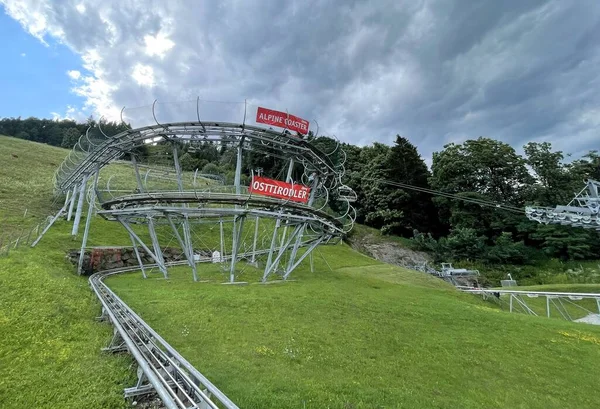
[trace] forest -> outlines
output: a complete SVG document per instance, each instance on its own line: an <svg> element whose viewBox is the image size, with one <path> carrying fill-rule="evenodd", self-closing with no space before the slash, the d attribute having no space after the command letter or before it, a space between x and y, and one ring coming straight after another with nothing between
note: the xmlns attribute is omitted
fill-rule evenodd
<svg viewBox="0 0 600 409"><path fill-rule="evenodd" d="M591 151L577 160L553 148L549 142L529 142L523 148L523 154L519 154L513 146L492 138L483 137L446 145L432 156L432 167L428 167L410 138L398 135L392 146L377 142L363 147L342 143L345 154L345 183L357 192L357 222L380 230L384 234L409 238L414 248L430 252L438 262L463 260L493 264L530 264L542 259L577 260L596 260L600 254L600 236L595 230L556 225L542 225L528 220L521 210L527 205L549 206L566 205L583 188L585 179L600 180L600 153ZM88 127L92 138L101 138L129 129L128 124L105 121L98 122L91 118L85 123L66 120L3 118L0 122L0 134L71 149ZM221 174L231 180L235 165L235 151L230 147L207 142L200 148L189 151L185 145L181 145L181 163L184 170L199 170L204 173ZM248 156L244 166L246 175L253 169L261 168L266 176L280 178L281 160L272 155ZM333 152L336 142L332 137L308 135L312 143L324 152ZM152 151L152 158L160 157L161 148L168 157L168 151L159 145L138 152L142 160ZM339 149L334 156L334 161L343 161ZM400 185L410 185L423 190L405 189ZM482 202L496 204L500 206L482 206ZM460 196L463 201L447 195ZM433 195L425 190L437 191Z"/></svg>

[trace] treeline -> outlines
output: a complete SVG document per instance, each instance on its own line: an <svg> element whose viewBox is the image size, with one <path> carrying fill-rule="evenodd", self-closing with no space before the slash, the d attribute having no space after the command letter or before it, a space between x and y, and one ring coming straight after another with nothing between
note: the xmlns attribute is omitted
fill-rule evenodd
<svg viewBox="0 0 600 409"><path fill-rule="evenodd" d="M112 136L129 128L127 124L108 121L103 120L97 121L91 117L84 123L78 123L72 120L61 120L41 119L33 117L23 119L19 117L17 118L4 118L0 119L0 135L5 135L46 144L67 148L72 148L77 142L80 136L90 129L88 136L94 139L100 139L104 138L103 133Z"/></svg>
<svg viewBox="0 0 600 409"><path fill-rule="evenodd" d="M433 253L438 261L469 260L496 263L524 264L546 256L566 260L597 259L600 254L600 237L596 231L557 225L542 225L528 220L523 214L509 209L524 209L525 205L554 206L567 203L583 188L585 179L600 179L600 155L593 150L580 159L568 161L564 152L553 150L550 143L529 143L524 146L524 154L520 155L508 144L489 138L469 140L461 144L451 143L433 154L431 170L408 138L398 136L393 146L377 143L363 147L342 143L343 152L335 149L337 144L332 138L308 136L324 152L332 152L333 161L344 162L345 173L344 182L357 192L357 222L379 229L384 233L411 238L416 247ZM113 135L128 128L126 124L102 121L98 123L91 118L83 124L68 120L59 121L33 118L0 118L0 134L70 148L89 127L92 138L103 138L100 128L106 135ZM208 142L192 148L184 144L180 146L180 161L184 170L198 170L204 173L221 174L232 183L235 164L235 149L226 141L218 144ZM283 179L284 161L275 155L251 153L245 156L244 171L246 184L250 170L260 168L265 176ZM158 145L139 150L140 159L172 161L169 147ZM411 185L421 190L405 189L401 185ZM301 170L296 168L294 177L299 180ZM481 201L501 206L480 206ZM442 194L433 195L427 190L433 190ZM446 196L459 195L462 200Z"/></svg>
<svg viewBox="0 0 600 409"><path fill-rule="evenodd" d="M408 139L398 136L392 147L377 143L363 148L348 145L347 182L359 195L359 222L378 228L384 232L412 238L416 247L433 253L437 261L468 260L496 263L522 264L537 261L541 256L566 260L597 259L600 254L600 239L598 231L557 225L543 225L530 221L520 212L510 211L532 205L552 207L569 203L583 187L586 179L600 180L600 155L593 150L580 159L566 162L563 152L553 150L550 143L529 143L524 146L524 155L519 155L511 145L492 139L483 137L460 144L451 143L433 154L431 171L429 170L415 148ZM461 197L462 200L405 189L386 183L390 181L397 184L407 184ZM482 200L493 206L481 206Z"/></svg>

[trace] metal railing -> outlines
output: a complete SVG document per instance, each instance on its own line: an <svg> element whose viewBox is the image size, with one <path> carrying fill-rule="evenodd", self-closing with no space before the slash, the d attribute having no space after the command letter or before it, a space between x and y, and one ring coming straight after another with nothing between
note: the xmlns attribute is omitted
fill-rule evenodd
<svg viewBox="0 0 600 409"><path fill-rule="evenodd" d="M0 228L0 257L9 255L12 250L25 246L26 247L33 243L33 242L51 221L52 216L48 216L41 222L29 228L25 228L18 232L14 232L10 234L4 234Z"/></svg>
<svg viewBox="0 0 600 409"><path fill-rule="evenodd" d="M138 270L138 267L99 272L89 278L90 285L102 304L103 312L102 318L110 320L116 330L111 344L106 350L128 350L139 364L137 385L125 390L125 397L131 397L146 394L154 390L160 397L165 407L170 409L179 408L215 409L220 408L239 409L232 401L184 358L147 324L112 291L103 283L103 279L109 276L125 272Z"/></svg>

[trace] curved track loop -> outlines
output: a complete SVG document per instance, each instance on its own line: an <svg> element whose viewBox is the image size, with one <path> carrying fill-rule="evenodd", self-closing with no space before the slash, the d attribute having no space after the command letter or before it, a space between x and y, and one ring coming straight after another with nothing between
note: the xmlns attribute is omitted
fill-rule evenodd
<svg viewBox="0 0 600 409"><path fill-rule="evenodd" d="M224 138L233 141L244 140L244 146L250 149L260 150L264 147L274 150L285 152L285 159L291 156L302 158L313 165L324 180L332 178L336 173L335 167L328 156L303 139L255 126L230 123L206 122L202 123L194 122L182 122L149 126L132 130L128 130L104 140L99 146L91 147L78 144L72 152L74 157L69 156L68 161L63 162L57 172L55 180L57 189L64 192L81 181L84 175L93 172L97 167L101 168L113 160L154 138L160 137L182 141L192 141L202 137L204 141L221 142ZM275 155L273 151L269 151L270 155Z"/></svg>
<svg viewBox="0 0 600 409"><path fill-rule="evenodd" d="M184 358L147 324L103 282L105 277L125 272L138 270L140 268L124 268L115 270L105 271L94 274L89 278L89 283L102 304L103 316L111 321L115 329L115 339L118 338L121 346L125 346L135 359L139 365L138 375L139 379L136 386L125 390L126 397L133 397L147 393L154 389L160 397L165 407L172 409L181 408L216 409L220 408L237 409L239 408L222 392Z"/></svg>

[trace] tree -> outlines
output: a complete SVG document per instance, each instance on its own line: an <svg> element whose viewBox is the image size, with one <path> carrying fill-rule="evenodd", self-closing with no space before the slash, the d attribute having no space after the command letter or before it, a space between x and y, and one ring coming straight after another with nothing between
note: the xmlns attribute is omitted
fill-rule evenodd
<svg viewBox="0 0 600 409"><path fill-rule="evenodd" d="M75 145L78 141L81 135L78 129L76 128L69 128L63 133L63 137L61 145L61 147L67 148L71 148L75 146Z"/></svg>
<svg viewBox="0 0 600 409"><path fill-rule="evenodd" d="M524 206L527 187L534 181L526 167L526 162L510 145L491 139L482 137L476 140L469 140L461 144L450 143L441 151L433 154L432 174L430 182L433 189L449 193L466 195L495 204L506 204L518 207ZM521 217L499 209L485 211L482 206L470 204L466 205L457 200L439 197L434 200L439 207L441 220L454 228L472 227L477 229L478 234L484 235L491 241L503 231L515 231ZM475 226L472 221L477 221Z"/></svg>
<svg viewBox="0 0 600 409"><path fill-rule="evenodd" d="M553 152L550 143L545 142L541 143L532 142L525 145L524 149L526 156L526 161L533 171L535 179L530 188L528 195L529 201L538 205L547 206L552 206L562 203L567 203L572 197L569 192L573 189L575 175L569 170L570 166L563 163L564 156L561 151Z"/></svg>
<svg viewBox="0 0 600 409"><path fill-rule="evenodd" d="M387 154L385 175L387 180L413 186L424 188L430 188L428 180L430 173L424 161L413 144L407 138L397 135L395 143ZM431 194L403 188L402 194L398 196L396 206L403 213L396 228L390 232L410 238L414 229L425 232L439 232L440 225ZM400 190L392 186L392 190Z"/></svg>

